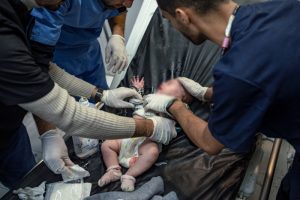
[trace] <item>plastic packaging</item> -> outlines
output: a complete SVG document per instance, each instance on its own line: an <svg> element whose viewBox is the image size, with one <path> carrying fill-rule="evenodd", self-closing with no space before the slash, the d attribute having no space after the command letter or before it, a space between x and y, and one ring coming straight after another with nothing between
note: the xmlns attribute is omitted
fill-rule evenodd
<svg viewBox="0 0 300 200"><path fill-rule="evenodd" d="M45 200L81 200L89 196L90 196L91 188L92 183L84 183L83 180L78 180L77 182L71 183L58 182L56 183L47 184L46 194L45 196Z"/></svg>
<svg viewBox="0 0 300 200"><path fill-rule="evenodd" d="M76 156L82 159L84 159L92 155L98 151L99 149L99 141L96 139L85 138L76 136L74 136L72 137L73 141L74 149ZM89 102L87 98L83 97L81 97L79 101L80 104L85 106L94 107L95 107L94 104L90 103Z"/></svg>

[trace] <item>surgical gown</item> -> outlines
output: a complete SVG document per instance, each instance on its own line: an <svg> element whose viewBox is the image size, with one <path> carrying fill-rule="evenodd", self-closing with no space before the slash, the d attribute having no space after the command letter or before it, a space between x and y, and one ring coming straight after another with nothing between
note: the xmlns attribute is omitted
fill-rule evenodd
<svg viewBox="0 0 300 200"><path fill-rule="evenodd" d="M35 20L34 25L32 28L30 39L33 41L50 46L55 46L54 56L53 61L68 72L84 80L101 88L106 89L108 88L105 76L105 70L99 43L97 39L101 32L105 20L113 17L119 14L118 10L114 9L107 9L100 0L66 0L57 11L53 11L43 8L39 8L33 9L31 13Z"/></svg>

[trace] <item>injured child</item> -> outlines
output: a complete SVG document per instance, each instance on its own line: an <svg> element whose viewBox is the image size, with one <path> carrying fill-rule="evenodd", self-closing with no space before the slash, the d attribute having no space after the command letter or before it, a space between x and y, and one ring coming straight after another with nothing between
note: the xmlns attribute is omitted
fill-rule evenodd
<svg viewBox="0 0 300 200"><path fill-rule="evenodd" d="M98 182L98 186L102 187L114 181L121 180L121 189L124 191L134 191L135 185L135 178L149 169L156 161L159 155L161 149L161 145L145 137L134 138L113 140L107 140L102 143L101 150L104 162L107 168L106 173L102 176ZM194 99L183 87L177 79L172 79L161 84L157 89L156 93L177 97L176 98L188 104ZM136 106L132 117L137 119L150 117L154 115L154 113L146 112L144 111L142 102L134 102L134 98L132 104L133 102ZM131 80L133 87L142 92L144 85L144 78L140 79L139 77L133 77ZM127 172L122 176L121 166L128 168Z"/></svg>

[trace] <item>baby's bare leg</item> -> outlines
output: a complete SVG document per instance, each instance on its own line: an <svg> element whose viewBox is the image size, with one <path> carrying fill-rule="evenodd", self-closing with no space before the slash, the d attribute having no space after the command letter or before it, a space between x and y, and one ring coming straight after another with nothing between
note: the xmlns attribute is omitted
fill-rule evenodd
<svg viewBox="0 0 300 200"><path fill-rule="evenodd" d="M146 139L141 145L139 148L139 156L136 161L134 165L129 167L128 172L127 170L126 174L131 176L136 177L140 175L146 171L154 164L157 159L159 155L159 151L158 144L154 142L149 139Z"/></svg>
<svg viewBox="0 0 300 200"><path fill-rule="evenodd" d="M125 175L122 176L121 179L122 184L121 187L123 191L132 191L134 190L135 178L133 177L136 177L140 175L149 169L156 161L159 155L159 149L158 144L154 142L149 139L146 139L141 145L139 148L139 156L134 164L131 166L129 168Z"/></svg>
<svg viewBox="0 0 300 200"><path fill-rule="evenodd" d="M104 162L107 168L111 167L109 166L119 165L118 157L119 151L120 153L121 140L107 140L103 142L101 146L101 150Z"/></svg>
<svg viewBox="0 0 300 200"><path fill-rule="evenodd" d="M107 170L105 174L99 179L98 184L101 187L108 184L108 183L119 180L122 174L121 172L121 168L118 161L118 154L120 150L121 140L107 140L101 144L101 150L104 162L107 168Z"/></svg>

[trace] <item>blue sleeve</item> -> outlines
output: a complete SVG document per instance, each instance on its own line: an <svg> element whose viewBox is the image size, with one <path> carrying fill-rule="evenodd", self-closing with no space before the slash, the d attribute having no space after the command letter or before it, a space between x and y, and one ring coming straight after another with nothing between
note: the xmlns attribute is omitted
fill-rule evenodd
<svg viewBox="0 0 300 200"><path fill-rule="evenodd" d="M249 152L253 144L255 136L263 119L269 104L268 98L264 93L264 91L254 84L248 82L219 71L215 71L214 76L215 80L213 90L213 100L212 113L210 117L208 125L210 130L215 138L226 147L236 152L242 153Z"/></svg>
<svg viewBox="0 0 300 200"><path fill-rule="evenodd" d="M63 27L64 21L64 17L68 11L70 4L68 0L66 0L60 7L57 11L53 11L43 8L36 8L32 10L31 14L35 19L35 23L32 29L31 36L31 40L47 45L55 46L60 36L61 30L62 25Z"/></svg>
<svg viewBox="0 0 300 200"><path fill-rule="evenodd" d="M117 16L121 14L117 9L113 11L112 11L108 17L107 15L107 19L110 19Z"/></svg>

